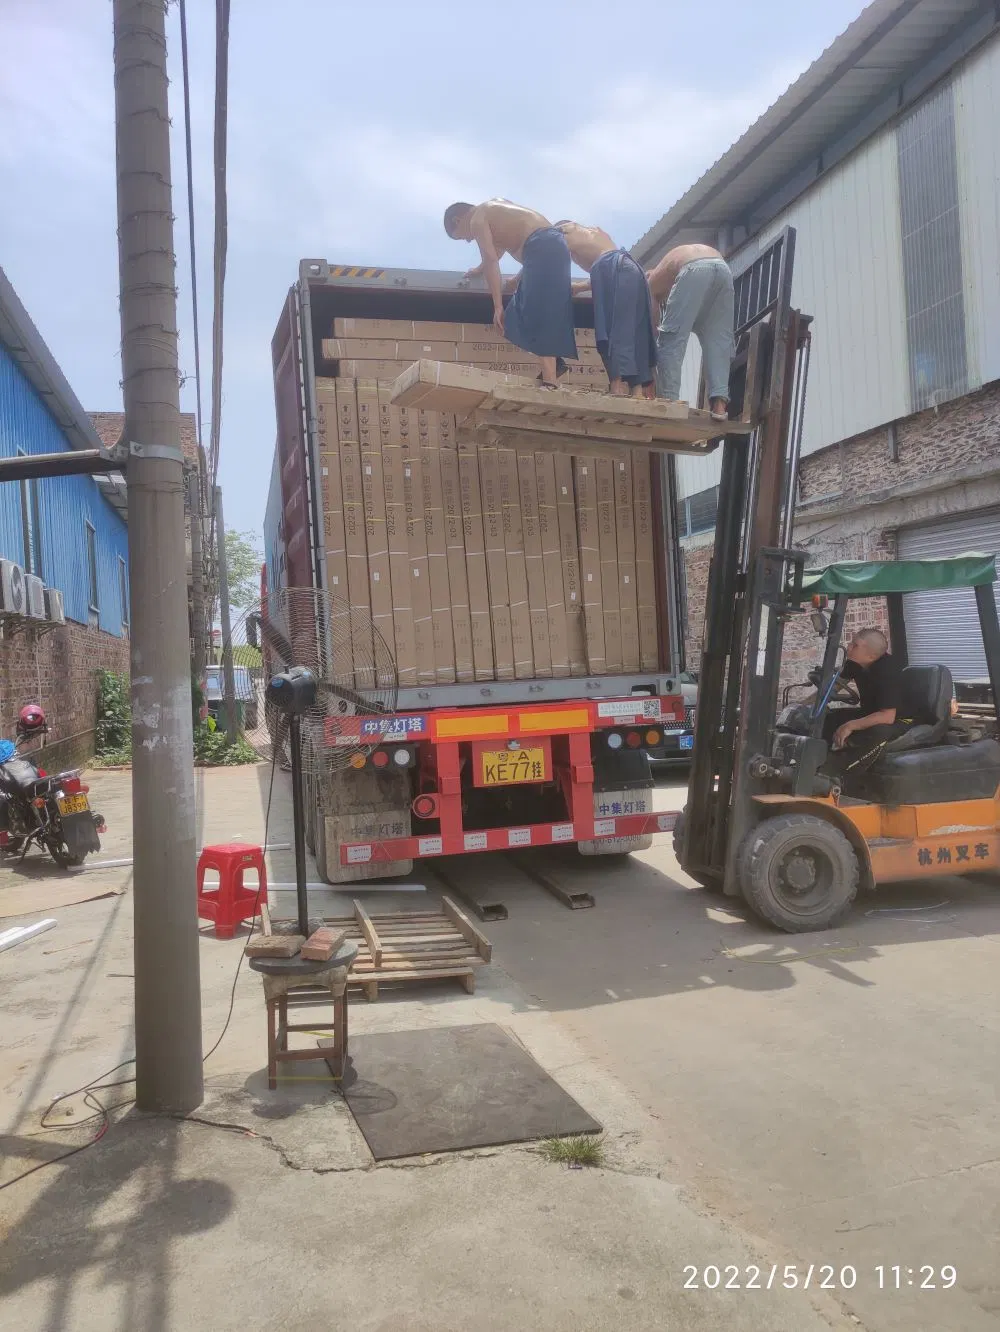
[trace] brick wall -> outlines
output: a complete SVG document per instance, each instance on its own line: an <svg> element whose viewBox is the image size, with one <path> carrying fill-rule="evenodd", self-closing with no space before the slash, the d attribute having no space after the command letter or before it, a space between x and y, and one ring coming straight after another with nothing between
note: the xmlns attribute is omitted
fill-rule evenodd
<svg viewBox="0 0 1000 1332"><path fill-rule="evenodd" d="M28 703L39 703L45 711L51 729L46 744L52 749L46 767L68 767L80 764L93 754L96 716L97 673L101 668L123 673L129 670L129 641L73 622L33 640L24 632L11 639L0 640L0 734L11 735L18 711Z"/></svg>
<svg viewBox="0 0 1000 1332"><path fill-rule="evenodd" d="M899 526L1000 504L1000 383L993 383L974 393L894 423L895 444L887 426L841 442L802 460L794 542L809 552L812 567L843 560L895 559ZM712 546L703 536L682 542L687 583L687 668L697 669L701 653L706 585ZM823 644L805 617L786 626L781 685L804 679L807 670L822 659ZM874 600L854 603L848 610L845 638L864 626L888 630L886 603Z"/></svg>

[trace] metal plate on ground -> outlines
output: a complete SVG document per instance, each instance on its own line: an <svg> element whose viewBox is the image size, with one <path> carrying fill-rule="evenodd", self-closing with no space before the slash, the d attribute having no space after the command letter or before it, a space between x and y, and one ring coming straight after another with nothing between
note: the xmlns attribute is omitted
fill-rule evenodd
<svg viewBox="0 0 1000 1332"><path fill-rule="evenodd" d="M354 1036L350 1040L350 1066L343 1080L343 1094L376 1161L434 1153L601 1131L601 1126L547 1074L535 1060L494 1023Z"/></svg>

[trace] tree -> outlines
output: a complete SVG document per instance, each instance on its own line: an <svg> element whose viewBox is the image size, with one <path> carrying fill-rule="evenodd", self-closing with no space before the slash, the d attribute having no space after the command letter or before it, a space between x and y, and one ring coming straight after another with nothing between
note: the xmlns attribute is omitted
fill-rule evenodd
<svg viewBox="0 0 1000 1332"><path fill-rule="evenodd" d="M261 568L263 557L258 536L255 532L227 530L225 536L229 589L229 601L232 607L243 610L255 603L260 598Z"/></svg>

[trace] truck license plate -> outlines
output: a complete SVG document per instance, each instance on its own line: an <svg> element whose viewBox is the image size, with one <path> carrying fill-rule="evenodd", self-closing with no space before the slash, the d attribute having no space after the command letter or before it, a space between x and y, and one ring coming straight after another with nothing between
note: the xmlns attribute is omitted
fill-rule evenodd
<svg viewBox="0 0 1000 1332"><path fill-rule="evenodd" d="M529 747L516 750L484 751L481 755L482 785L499 785L529 782L540 782L546 780L545 767L545 750L540 747Z"/></svg>
<svg viewBox="0 0 1000 1332"><path fill-rule="evenodd" d="M89 810L88 797L84 794L77 794L58 798L57 803L60 815L64 816L85 813Z"/></svg>

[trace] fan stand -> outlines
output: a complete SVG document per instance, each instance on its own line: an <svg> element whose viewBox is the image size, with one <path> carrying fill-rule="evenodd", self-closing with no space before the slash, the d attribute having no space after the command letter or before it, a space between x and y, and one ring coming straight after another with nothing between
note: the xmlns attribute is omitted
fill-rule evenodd
<svg viewBox="0 0 1000 1332"><path fill-rule="evenodd" d="M305 814L301 752L301 720L299 715L293 712L289 719L289 741L291 769L293 821L293 836L299 933L308 939L310 932L306 873Z"/></svg>

